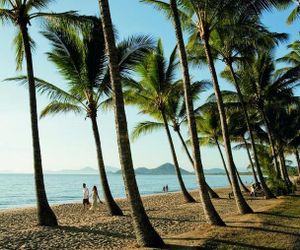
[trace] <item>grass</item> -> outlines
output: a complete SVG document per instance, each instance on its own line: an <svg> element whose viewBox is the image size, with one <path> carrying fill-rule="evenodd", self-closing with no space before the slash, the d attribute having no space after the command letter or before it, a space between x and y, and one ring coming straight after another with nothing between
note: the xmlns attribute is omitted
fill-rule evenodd
<svg viewBox="0 0 300 250"><path fill-rule="evenodd" d="M300 249L300 195L291 196L278 197L274 203L270 206L264 206L262 201L262 207L253 214L232 216L224 219L228 227L221 227L201 226L197 230L164 239L170 249L229 249Z"/></svg>

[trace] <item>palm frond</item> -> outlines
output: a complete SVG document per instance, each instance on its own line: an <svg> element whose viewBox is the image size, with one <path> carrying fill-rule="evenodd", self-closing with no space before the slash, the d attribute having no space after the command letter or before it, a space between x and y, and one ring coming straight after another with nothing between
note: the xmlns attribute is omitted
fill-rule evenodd
<svg viewBox="0 0 300 250"><path fill-rule="evenodd" d="M53 101L50 103L41 111L40 118L44 118L46 116L51 115L55 115L61 113L67 113L72 112L76 114L78 114L84 111L81 107L74 104L62 102L57 101Z"/></svg>
<svg viewBox="0 0 300 250"><path fill-rule="evenodd" d="M151 121L145 121L137 124L133 129L132 134L131 132L131 137L133 141L137 139L142 135L149 134L156 130L158 130L164 128L164 124L162 123L155 122Z"/></svg>

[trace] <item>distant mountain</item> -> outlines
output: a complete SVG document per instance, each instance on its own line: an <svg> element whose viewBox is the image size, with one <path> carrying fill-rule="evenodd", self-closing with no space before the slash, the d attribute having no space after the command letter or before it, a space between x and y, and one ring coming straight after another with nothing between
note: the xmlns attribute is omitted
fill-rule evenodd
<svg viewBox="0 0 300 250"><path fill-rule="evenodd" d="M209 169L204 169L204 173L209 175L216 174L221 175L219 174L223 175L221 174L226 174L225 170L221 168L213 168Z"/></svg>
<svg viewBox="0 0 300 250"><path fill-rule="evenodd" d="M76 170L70 170L64 169L66 170L50 171L45 171L46 174L97 174L99 173L98 169L97 169L90 167L84 167L84 168ZM118 171L118 169L113 167L107 166L106 168L106 172L109 173L114 173Z"/></svg>
<svg viewBox="0 0 300 250"><path fill-rule="evenodd" d="M142 167L135 169L135 173L137 174L144 175L176 175L174 165L170 163L166 163L164 164L159 166L155 168L150 169L148 168ZM193 174L193 173L181 168L180 169L182 174L185 175L189 175ZM121 170L120 170L115 173L117 174L121 174Z"/></svg>

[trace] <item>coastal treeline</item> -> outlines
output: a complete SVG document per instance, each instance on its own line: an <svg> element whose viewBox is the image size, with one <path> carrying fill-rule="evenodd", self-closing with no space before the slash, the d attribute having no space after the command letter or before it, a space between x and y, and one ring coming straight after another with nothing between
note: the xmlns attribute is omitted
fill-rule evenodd
<svg viewBox="0 0 300 250"><path fill-rule="evenodd" d="M298 175L298 183L300 177L299 136L300 128L299 97L296 92L300 82L300 41L295 41L288 45L285 56L276 59L274 51L277 47L288 40L288 34L272 32L262 23L262 13L276 9L284 9L292 5L297 5L287 19L288 24L298 19L300 7L294 1L258 0L241 1L213 0L140 0L145 7L163 15L172 23L176 41L170 55L165 54L163 41L146 35L132 36L120 41L116 39L116 27L114 27L108 0L98 0L100 16L83 16L72 10L63 13L45 12L52 0L0 0L0 24L11 24L18 31L13 40L16 50L16 69L20 70L25 60L27 75L9 78L5 81L16 81L28 87L29 97L37 206L38 224L45 226L58 226L57 218L48 204L43 176L42 157L40 148L38 120L47 116L62 113L84 114L90 122L93 133L101 184L108 213L113 216L122 216L123 212L112 196L105 169L98 123L98 113L110 110L114 111L119 156L125 188L137 241L140 246L163 247L164 242L151 223L144 208L135 177L130 145L130 141L159 129L164 129L173 161L181 192L186 202L191 202L203 209L207 223L216 226L226 226L211 200L219 198L206 182L200 148L206 146L214 146L219 154L226 172L238 213L243 214L254 213L244 197L250 189L241 180L232 153L234 149L245 149L249 158L249 165L255 184L260 185L265 199L272 199L279 195L286 195L294 192L295 184L291 180L290 175ZM65 83L63 87L40 78L34 71L32 53L35 43L28 29L34 19L40 20L43 35L49 42L48 60L57 68ZM180 172L180 167L172 134L177 135L194 169L199 187L201 207L186 188ZM149 119L136 125L133 131L128 131L125 105L136 106L141 114L147 115ZM194 79L189 68L204 65L209 69L210 79ZM38 114L36 105L37 94L48 96L49 104ZM221 78L233 86L230 90L224 90L220 84ZM212 89L213 93L199 105L203 93ZM286 157L294 157L297 167L292 167ZM223 145L225 149L225 156L220 149Z"/></svg>

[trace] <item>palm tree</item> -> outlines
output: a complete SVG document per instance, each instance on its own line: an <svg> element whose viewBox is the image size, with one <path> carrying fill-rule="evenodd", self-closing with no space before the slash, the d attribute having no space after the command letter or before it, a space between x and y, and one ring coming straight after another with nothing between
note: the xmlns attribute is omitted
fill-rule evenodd
<svg viewBox="0 0 300 250"><path fill-rule="evenodd" d="M272 114L276 114L279 110L278 107L297 102L297 100L293 96L293 92L292 88L299 79L298 74L296 69L291 70L280 74L276 73L274 61L270 51L266 51L264 52L259 52L252 61L252 62L237 71L237 75L240 80L242 93L247 97L247 102L249 106L256 107L256 112L258 112L266 129L267 135L273 158L276 163L275 165L278 178L285 178L282 174L282 166L278 166L277 159L278 153L276 149L276 141L274 117L272 119Z"/></svg>
<svg viewBox="0 0 300 250"><path fill-rule="evenodd" d="M176 37L177 45L179 49L179 54L182 70L184 91L186 110L189 129L190 138L192 146L193 158L193 163L196 173L200 187L200 196L205 214L209 223L216 225L225 225L215 209L209 197L204 175L203 167L201 159L200 148L197 132L196 122L194 114L194 110L192 96L190 87L191 83L187 58L180 19L177 4L177 0L170 0L170 4L171 14L174 25ZM154 4L163 8L164 10L165 3L161 4L161 1L144 1Z"/></svg>
<svg viewBox="0 0 300 250"><path fill-rule="evenodd" d="M44 182L42 164L40 144L38 123L37 106L32 54L32 47L34 47L34 42L30 36L28 30L28 26L31 25L32 20L37 18L51 15L52 16L59 16L59 14L41 12L41 10L46 8L52 0L2 0L0 3L0 20L6 23L11 23L18 29L18 33L14 40L14 44L16 45L16 52L17 70L21 70L23 61L25 55L27 70L27 74L28 82L31 123L33 150L34 166L34 175L36 191L37 206L38 224L45 226L57 226L57 220L55 215L48 203ZM61 13L66 15L70 14L70 12L66 13Z"/></svg>
<svg viewBox="0 0 300 250"><path fill-rule="evenodd" d="M174 144L169 127L169 121L174 120L173 107L172 103L175 96L181 95L180 86L180 82L176 82L174 78L178 63L176 57L177 48L174 48L168 62L164 57L164 53L161 40L159 40L155 50L147 55L142 63L136 66L135 72L140 79L139 81L130 80L127 84L127 90L125 95L127 103L135 105L139 107L141 113L150 115L155 119L162 122L166 132L175 168L176 173L180 187L182 193L186 202L195 202L194 198L189 194L186 188L181 174ZM136 127L133 133L136 138L142 132L146 132L145 128L145 123L143 122Z"/></svg>
<svg viewBox="0 0 300 250"><path fill-rule="evenodd" d="M102 188L108 211L110 215L123 215L121 210L113 198L109 186L102 152L100 136L97 121L97 115L100 104L101 97L110 90L107 74L107 64L105 58L105 47L102 29L100 29L101 20L95 17L82 17L82 19L90 19L77 27L72 27L61 21L57 23L52 22L48 24L46 31L42 33L51 43L53 50L47 54L49 59L55 64L59 71L68 83L69 89L66 91L54 85L37 79L37 87L40 92L46 94L50 97L51 101L44 109L41 114L41 118L51 114L71 112L76 114L84 112L91 121L97 152L97 159L101 180ZM146 37L134 37L122 42L121 42L118 48L120 61L119 66L121 70L129 68L133 61L137 61L143 50L146 50L152 46L151 38Z"/></svg>
<svg viewBox="0 0 300 250"><path fill-rule="evenodd" d="M135 232L138 243L142 246L149 247L164 247L164 242L152 226L146 213L140 196L135 177L128 134L127 123L124 107L123 93L121 84L121 80L118 63L118 57L110 11L108 0L99 0L99 6L102 18L102 22L106 48L108 56L110 77L113 93L113 98L115 118L115 123L117 132L117 136L119 153L126 193L130 205L132 218Z"/></svg>

